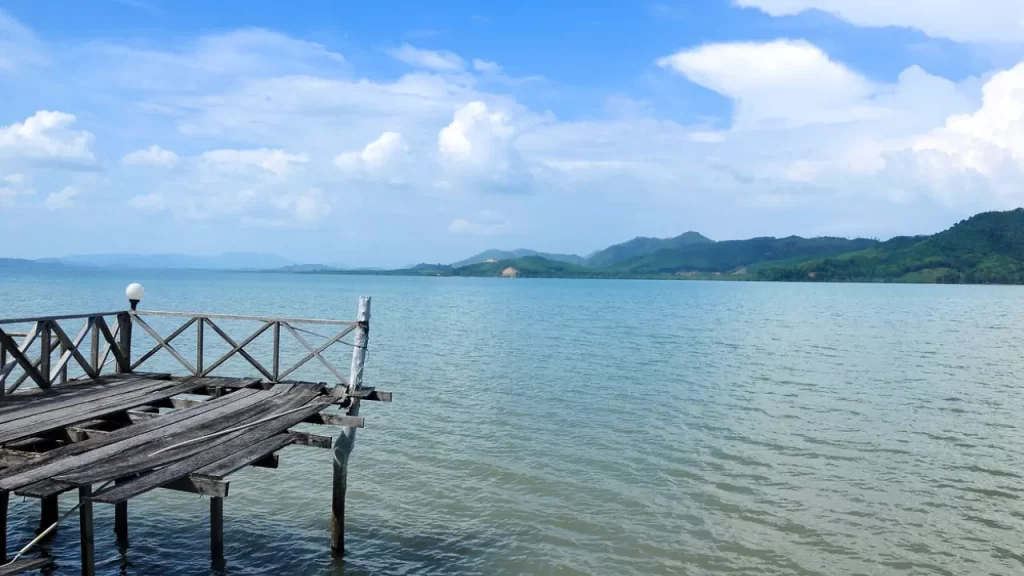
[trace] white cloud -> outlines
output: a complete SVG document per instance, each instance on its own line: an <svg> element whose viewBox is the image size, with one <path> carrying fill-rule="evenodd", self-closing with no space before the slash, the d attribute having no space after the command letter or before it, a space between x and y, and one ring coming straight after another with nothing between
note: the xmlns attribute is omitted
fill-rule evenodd
<svg viewBox="0 0 1024 576"><path fill-rule="evenodd" d="M37 67L45 65L47 61L44 49L32 31L0 9L0 72L7 71L11 72L20 70L27 67Z"/></svg>
<svg viewBox="0 0 1024 576"><path fill-rule="evenodd" d="M48 195L44 202L44 207L51 211L68 209L74 205L74 200L80 193L79 189L73 186L67 186L59 191Z"/></svg>
<svg viewBox="0 0 1024 576"><path fill-rule="evenodd" d="M292 154L280 149L262 149L222 149L208 151L202 154L202 159L207 165L223 171L234 172L242 172L249 168L255 167L279 176L285 175L293 169L294 165L307 163L309 159L306 154Z"/></svg>
<svg viewBox="0 0 1024 576"><path fill-rule="evenodd" d="M915 28L930 36L950 39L961 42L998 42L1019 43L1024 41L1024 4L1019 0L974 0L968 3L963 0L734 0L738 6L755 7L773 16L794 15L812 9L828 12L859 26L878 27L891 26Z"/></svg>
<svg viewBox="0 0 1024 576"><path fill-rule="evenodd" d="M17 122L5 127L0 125L0 158L48 160L88 164L96 161L92 149L93 135L86 131L77 131L70 128L77 121L74 115L56 111L39 111L22 122Z"/></svg>
<svg viewBox="0 0 1024 576"><path fill-rule="evenodd" d="M492 109L484 101L473 101L461 107L455 112L452 122L438 133L438 149L443 165L454 174L474 182L486 182L508 191L520 191L529 176L518 152L514 146L515 128L510 114L503 110Z"/></svg>
<svg viewBox="0 0 1024 576"><path fill-rule="evenodd" d="M876 113L864 101L874 90L873 83L832 59L817 47L804 41L778 40L770 43L749 43L709 44L659 59L656 64L681 74L693 82L731 98L736 102L734 125L742 129L769 126L788 126L817 122L837 122L866 117Z"/></svg>
<svg viewBox="0 0 1024 576"><path fill-rule="evenodd" d="M912 146L915 162L930 166L936 174L975 173L988 181L992 190L1002 196L1011 195L1018 201L1024 201L1024 188L1019 184L1024 178L1024 62L1011 69L994 75L983 87L983 101L981 107L972 113L949 116L944 126L916 139Z"/></svg>
<svg viewBox="0 0 1024 576"><path fill-rule="evenodd" d="M178 163L179 159L178 155L172 151L164 149L156 145L151 145L150 147L134 151L125 155L122 159L123 163L129 165L148 165L168 167L172 167Z"/></svg>
<svg viewBox="0 0 1024 576"><path fill-rule="evenodd" d="M366 145L362 150L346 152L338 155L334 160L334 165L351 175L373 175L395 167L408 155L409 148L402 135L396 132L388 131L382 134L375 140Z"/></svg>
<svg viewBox="0 0 1024 576"><path fill-rule="evenodd" d="M488 210L480 210L473 219L458 218L452 221L448 227L448 231L453 234L478 235L492 235L508 231L511 225L509 221L496 212Z"/></svg>
<svg viewBox="0 0 1024 576"><path fill-rule="evenodd" d="M473 68L478 72L485 74L496 74L502 72L502 67L498 64L492 61L488 61L480 59L473 59Z"/></svg>
<svg viewBox="0 0 1024 576"><path fill-rule="evenodd" d="M16 173L12 174L5 175L2 179L5 183L14 184L21 184L24 180L24 175Z"/></svg>
<svg viewBox="0 0 1024 576"><path fill-rule="evenodd" d="M144 212L152 212L150 213L160 212L166 209L166 204L163 195L158 193L152 193L143 195L136 195L129 200L129 205Z"/></svg>
<svg viewBox="0 0 1024 576"><path fill-rule="evenodd" d="M458 71L463 68L464 62L458 55L448 51L435 51L418 49L405 43L399 48L388 52L392 57L412 67L448 72Z"/></svg>

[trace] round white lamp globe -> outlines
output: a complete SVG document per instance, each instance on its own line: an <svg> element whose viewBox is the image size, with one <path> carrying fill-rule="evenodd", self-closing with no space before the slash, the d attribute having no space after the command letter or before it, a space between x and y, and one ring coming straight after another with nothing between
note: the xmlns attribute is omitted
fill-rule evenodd
<svg viewBox="0 0 1024 576"><path fill-rule="evenodd" d="M144 293L144 288L141 284L137 283L132 283L127 286L125 293L127 297L130 301L141 301L143 297Z"/></svg>

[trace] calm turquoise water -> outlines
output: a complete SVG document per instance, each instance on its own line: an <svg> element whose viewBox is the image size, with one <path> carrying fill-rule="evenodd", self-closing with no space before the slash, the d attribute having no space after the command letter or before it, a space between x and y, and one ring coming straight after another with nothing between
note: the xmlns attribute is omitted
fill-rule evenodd
<svg viewBox="0 0 1024 576"><path fill-rule="evenodd" d="M154 272L26 275L0 276L0 316L121 308L124 285L137 280L148 288L143 308L353 318L358 295L374 296L367 381L396 395L392 405L368 404L353 460L348 513L349 554L344 565L329 559L330 451L293 447L283 453L281 471L249 469L233 477L225 518L228 574L1018 574L1024 570L1021 536L1024 525L1024 441L1021 416L1024 411L1024 289L988 287L746 284L742 283L339 277ZM113 542L111 508L98 505L97 546L103 574L208 574L207 502L196 496L158 490L131 503L131 548L122 556ZM58 574L77 574L77 520L47 546L60 563ZM37 519L37 504L12 503L12 545L27 541ZM342 347L332 357L345 367L350 349ZM62 510L74 505L70 495L61 500Z"/></svg>

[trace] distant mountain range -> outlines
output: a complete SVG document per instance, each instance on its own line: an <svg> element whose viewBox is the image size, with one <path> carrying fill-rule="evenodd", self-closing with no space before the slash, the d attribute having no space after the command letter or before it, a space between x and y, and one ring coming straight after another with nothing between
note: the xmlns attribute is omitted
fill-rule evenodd
<svg viewBox="0 0 1024 576"><path fill-rule="evenodd" d="M744 280L979 283L1024 284L1024 208L1011 211L981 213L932 236L897 237L884 242L862 238L851 239L828 237L806 238L791 236L783 238L765 237L717 242L693 231L668 239L638 238L597 251L581 261L528 250L484 252L472 258L449 265L420 264L411 268L371 273L397 275L495 277L504 275L512 267L518 277L574 278L691 278Z"/></svg>
<svg viewBox="0 0 1024 576"><path fill-rule="evenodd" d="M233 252L217 255L199 256L179 254L155 254L151 255L129 254L103 254L75 255L58 258L47 258L36 260L4 259L5 265L11 267L65 266L99 268L152 269L194 269L217 270L256 270L277 269L296 264L286 259L272 254Z"/></svg>
<svg viewBox="0 0 1024 576"><path fill-rule="evenodd" d="M489 250L453 264L421 264L395 270L369 268L347 269L340 265L296 264L275 255L230 252L216 256L102 254L38 260L0 259L0 269L58 266L137 268L175 268L268 271L287 273L497 277L508 274L523 277L574 278L689 278L786 281L843 281L1024 284L1024 208L1010 211L981 213L958 223L949 229L930 236L901 236L885 241L828 237L761 237L744 240L715 241L693 231L665 239L639 237L595 252L586 257L529 250Z"/></svg>

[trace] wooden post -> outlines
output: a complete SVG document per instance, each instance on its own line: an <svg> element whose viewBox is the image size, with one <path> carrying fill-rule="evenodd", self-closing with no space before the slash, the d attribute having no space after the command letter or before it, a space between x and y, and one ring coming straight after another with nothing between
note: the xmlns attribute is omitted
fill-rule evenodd
<svg viewBox="0 0 1024 576"><path fill-rule="evenodd" d="M223 498L219 497L210 497L210 535L211 557L212 565L215 570L222 570L224 566L223 525Z"/></svg>
<svg viewBox="0 0 1024 576"><path fill-rule="evenodd" d="M90 364L96 372L98 376L103 368L100 365L100 339L101 337L100 330L97 325L95 318L89 318L88 322L90 323L91 329L90 353L89 360Z"/></svg>
<svg viewBox="0 0 1024 576"><path fill-rule="evenodd" d="M47 383L47 388L51 378L51 357L52 353L51 330L48 321L41 321L40 324L40 362L39 372Z"/></svg>
<svg viewBox="0 0 1024 576"><path fill-rule="evenodd" d="M273 328L273 340L272 363L272 368L271 372L275 383L278 382L280 373L280 336L281 322L275 322Z"/></svg>
<svg viewBox="0 0 1024 576"><path fill-rule="evenodd" d="M0 344L0 396L6 395L6 378L3 374L2 370L6 367L7 361L7 350L1 341Z"/></svg>
<svg viewBox="0 0 1024 576"><path fill-rule="evenodd" d="M203 373L205 367L204 364L204 333L205 319L199 318L197 324L196 357L196 374L197 376Z"/></svg>
<svg viewBox="0 0 1024 576"><path fill-rule="evenodd" d="M127 546L128 542L128 501L115 503L115 517L114 530L117 541L123 546ZM115 486L122 482L115 480Z"/></svg>
<svg viewBox="0 0 1024 576"><path fill-rule="evenodd" d="M95 559L93 525L93 504L91 500L92 490L91 485L86 485L79 488L79 501L81 556L81 572L83 576L95 576Z"/></svg>
<svg viewBox="0 0 1024 576"><path fill-rule="evenodd" d="M344 555L345 498L347 486L347 472L349 457L354 447L356 428L343 428L335 443L334 454L332 507L332 540L331 544L332 554L339 557ZM349 392L353 392L361 386L369 333L369 324L371 299L367 295L360 298L357 318L358 326L356 333L350 369ZM348 415L357 416L359 411L359 398L352 398L348 411Z"/></svg>
<svg viewBox="0 0 1024 576"><path fill-rule="evenodd" d="M58 496L54 495L41 498L41 510L40 523L36 534L40 534L59 520L59 505Z"/></svg>
<svg viewBox="0 0 1024 576"><path fill-rule="evenodd" d="M122 312L117 315L119 330L119 346L125 361L124 365L118 364L116 371L118 373L131 373L131 351L132 329L132 318L130 312Z"/></svg>
<svg viewBox="0 0 1024 576"><path fill-rule="evenodd" d="M9 495L9 491L0 491L0 563L7 563L7 522Z"/></svg>

